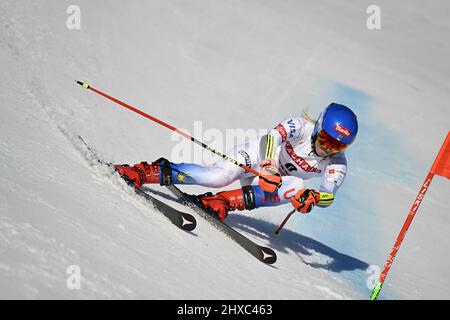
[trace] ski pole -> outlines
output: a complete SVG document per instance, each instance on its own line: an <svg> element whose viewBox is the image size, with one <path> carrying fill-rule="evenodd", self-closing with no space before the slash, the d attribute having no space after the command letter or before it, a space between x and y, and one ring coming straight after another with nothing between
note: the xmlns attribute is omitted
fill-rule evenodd
<svg viewBox="0 0 450 320"><path fill-rule="evenodd" d="M75 81L84 88L88 89L116 103L132 111L165 127L183 136L193 142L210 151L215 154L232 163L258 176L260 174L255 170L238 162L238 161L231 158L217 151L198 140L184 132L174 127L167 123L147 114L142 111L131 106L117 99L94 88L85 82Z"/></svg>
<svg viewBox="0 0 450 320"><path fill-rule="evenodd" d="M273 233L277 236L279 235L281 230L290 218L292 215L293 214L294 214L296 210L294 208L292 211L288 213L288 214L283 221L276 231Z"/></svg>

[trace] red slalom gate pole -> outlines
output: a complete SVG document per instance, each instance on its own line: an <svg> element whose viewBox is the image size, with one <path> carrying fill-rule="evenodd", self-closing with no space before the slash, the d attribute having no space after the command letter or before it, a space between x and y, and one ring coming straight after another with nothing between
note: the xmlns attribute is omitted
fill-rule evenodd
<svg viewBox="0 0 450 320"><path fill-rule="evenodd" d="M193 137L169 124L154 117L117 99L94 88L85 82L75 81L84 88L88 89L116 103L140 115L161 125L183 136L193 142L210 151L215 154L232 163L258 176L260 175L256 170L244 165L233 159L217 151L198 140Z"/></svg>
<svg viewBox="0 0 450 320"><path fill-rule="evenodd" d="M384 268L370 296L370 300L376 300L381 290L387 275L398 251L413 219L427 191L434 176L434 174L430 172L424 182L419 193L416 198L413 204L406 220L397 238L389 256L384 266Z"/></svg>
<svg viewBox="0 0 450 320"><path fill-rule="evenodd" d="M450 130L429 172L411 208L407 218L399 234L384 266L384 268L370 296L370 300L375 300L377 299L392 264L405 236L407 231L410 226L415 215L433 179L434 175L442 176L450 179Z"/></svg>

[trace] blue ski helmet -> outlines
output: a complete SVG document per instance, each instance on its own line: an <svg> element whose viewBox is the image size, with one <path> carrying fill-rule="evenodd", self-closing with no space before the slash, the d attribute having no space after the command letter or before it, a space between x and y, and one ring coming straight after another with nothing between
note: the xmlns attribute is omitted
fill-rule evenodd
<svg viewBox="0 0 450 320"><path fill-rule="evenodd" d="M318 134L323 130L330 136L336 140L344 144L349 145L354 142L358 131L358 126L357 117L351 109L344 105L335 103L331 103L321 114L316 122L316 124L312 136L313 143L317 138Z"/></svg>

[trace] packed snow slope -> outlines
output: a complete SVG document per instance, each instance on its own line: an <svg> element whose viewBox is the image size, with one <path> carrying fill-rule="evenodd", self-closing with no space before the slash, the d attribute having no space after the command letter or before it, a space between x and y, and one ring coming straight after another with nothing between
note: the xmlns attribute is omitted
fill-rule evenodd
<svg viewBox="0 0 450 320"><path fill-rule="evenodd" d="M450 3L446 1L376 1L381 10L381 30L368 30L366 9L373 1L266 1L75 1L81 12L81 29L67 29L69 0L36 2L4 0L0 2L0 105L0 298L41 298L258 299L368 299L375 266L382 267L413 201L450 127L449 114L450 55L449 30ZM84 81L178 127L182 127L222 151L230 141L210 138L231 129L269 129L283 119L300 113L306 106L314 117L331 101L349 104L358 115L361 133L348 152L349 174L332 207L293 217L278 239L271 234L290 209L288 205L231 214L228 223L259 243L271 246L279 255L274 267L262 264L201 218L194 233L184 233L130 191L125 184L96 163L77 140L79 134L107 161L130 163L166 157L174 161L194 161L202 151L171 135L169 131L78 86L74 80ZM444 178L436 177L409 231L379 298L420 299L450 299L450 210L447 201L450 185ZM71 265L81 270L81 289L69 289ZM186 187L191 192L205 192L206 188ZM308 181L308 185L316 188L320 181ZM177 206L167 195L160 198ZM188 153L175 152L181 145Z"/></svg>

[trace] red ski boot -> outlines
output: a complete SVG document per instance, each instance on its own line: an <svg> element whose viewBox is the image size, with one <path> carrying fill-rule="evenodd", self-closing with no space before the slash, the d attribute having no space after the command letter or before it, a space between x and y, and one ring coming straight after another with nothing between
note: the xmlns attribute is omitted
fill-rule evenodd
<svg viewBox="0 0 450 320"><path fill-rule="evenodd" d="M223 191L213 195L209 193L203 195L199 195L198 197L205 209L209 210L212 214L223 222L226 218L229 211L240 210L252 210L255 206L253 191L250 185L239 189L227 191Z"/></svg>
<svg viewBox="0 0 450 320"><path fill-rule="evenodd" d="M134 185L136 187L140 187L144 184L151 183L160 183L160 173L159 164L156 162L149 164L146 162L142 162L138 164L136 164L132 167L126 164L120 165L113 165L119 173L130 185Z"/></svg>
<svg viewBox="0 0 450 320"><path fill-rule="evenodd" d="M150 164L146 162L142 162L131 167L127 164L119 165L113 165L125 181L131 185L136 187L140 187L144 184L151 184L158 183L161 185L167 186L172 185L172 173L171 164L166 158L161 158Z"/></svg>

